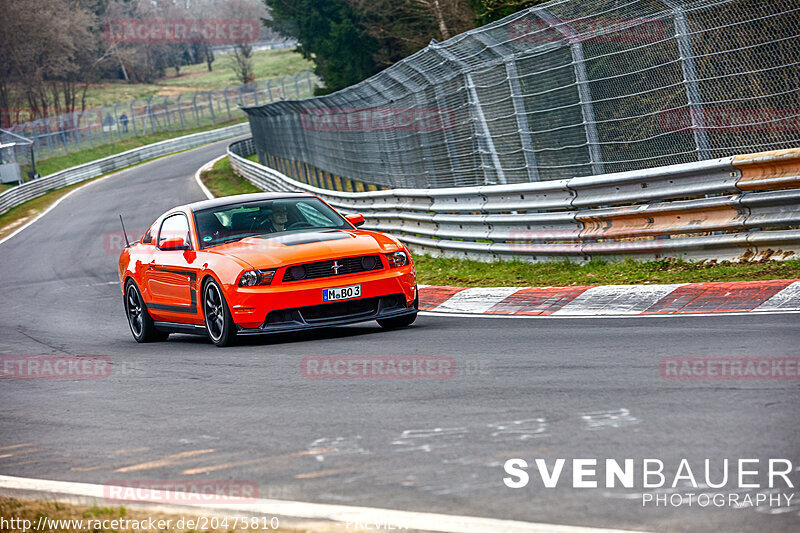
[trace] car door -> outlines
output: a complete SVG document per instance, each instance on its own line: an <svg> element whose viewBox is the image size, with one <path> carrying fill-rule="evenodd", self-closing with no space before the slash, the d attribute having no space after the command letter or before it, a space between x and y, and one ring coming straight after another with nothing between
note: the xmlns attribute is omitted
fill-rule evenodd
<svg viewBox="0 0 800 533"><path fill-rule="evenodd" d="M147 305L154 320L176 322L194 322L193 318L198 314L197 295L197 275L196 258L187 216L183 213L176 213L165 218L162 222L157 235L155 249L145 275L147 287L151 300ZM186 246L186 249L169 249L164 246L177 238L182 238Z"/></svg>

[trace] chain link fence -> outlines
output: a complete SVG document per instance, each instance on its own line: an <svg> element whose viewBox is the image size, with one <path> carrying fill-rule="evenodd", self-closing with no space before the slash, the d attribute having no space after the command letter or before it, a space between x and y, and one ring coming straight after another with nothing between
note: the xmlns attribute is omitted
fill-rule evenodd
<svg viewBox="0 0 800 533"><path fill-rule="evenodd" d="M261 163L288 161L294 178L302 180L320 172L386 187L430 188L530 182L618 172L724 157L735 154L795 147L800 143L800 4L795 0L555 0L428 47L361 83L328 96L246 107Z"/></svg>
<svg viewBox="0 0 800 533"><path fill-rule="evenodd" d="M207 91L182 94L174 96L154 96L40 119L15 125L7 128L8 132L25 137L31 141L36 160L110 143L130 137L171 130L177 131L227 122L244 117L239 106L251 106L293 98L304 98L312 95L318 79L310 70L296 75L259 81L243 85ZM19 162L24 165L30 165L30 157L22 153L23 159Z"/></svg>

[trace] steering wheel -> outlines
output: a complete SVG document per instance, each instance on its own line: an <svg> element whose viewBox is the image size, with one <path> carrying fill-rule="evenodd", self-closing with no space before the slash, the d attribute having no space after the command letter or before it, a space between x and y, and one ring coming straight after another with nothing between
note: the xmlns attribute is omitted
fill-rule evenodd
<svg viewBox="0 0 800 533"><path fill-rule="evenodd" d="M289 230L304 228L309 228L313 226L309 223L305 221L298 221L289 225L284 229Z"/></svg>

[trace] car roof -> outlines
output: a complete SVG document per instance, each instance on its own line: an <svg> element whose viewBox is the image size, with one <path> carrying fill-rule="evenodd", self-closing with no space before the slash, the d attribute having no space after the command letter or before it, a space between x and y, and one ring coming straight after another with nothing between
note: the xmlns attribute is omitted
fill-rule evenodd
<svg viewBox="0 0 800 533"><path fill-rule="evenodd" d="M193 212L210 208L214 208L248 202L279 199L298 198L317 198L313 195L308 193L295 193L282 192L278 193L255 193L229 196L200 201L188 204L182 207Z"/></svg>

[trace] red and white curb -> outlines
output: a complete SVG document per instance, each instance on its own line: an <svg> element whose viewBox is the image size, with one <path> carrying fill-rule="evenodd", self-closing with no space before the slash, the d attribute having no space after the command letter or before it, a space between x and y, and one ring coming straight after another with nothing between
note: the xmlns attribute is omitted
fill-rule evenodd
<svg viewBox="0 0 800 533"><path fill-rule="evenodd" d="M661 316L699 314L760 312L800 312L800 280L780 280L649 285L625 285L546 287L508 287L470 288L443 286L419 286L420 310L438 314L462 315L555 316L577 317L584 316Z"/></svg>

